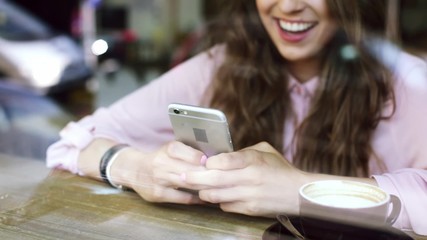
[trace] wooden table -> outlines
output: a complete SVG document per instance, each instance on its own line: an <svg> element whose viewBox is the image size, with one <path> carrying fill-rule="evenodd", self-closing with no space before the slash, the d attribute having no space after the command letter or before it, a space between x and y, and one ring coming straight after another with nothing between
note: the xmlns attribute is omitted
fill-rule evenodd
<svg viewBox="0 0 427 240"><path fill-rule="evenodd" d="M274 219L257 218L236 214L226 213L213 206L187 206L171 204L151 204L143 200L133 192L121 192L114 189L101 182L76 176L63 171L51 171L45 167L44 162L0 155L0 239L101 239L219 239L224 240L247 239L261 239L265 230L274 223Z"/></svg>
<svg viewBox="0 0 427 240"><path fill-rule="evenodd" d="M151 204L146 202L134 192L121 192L114 189L101 182L73 175L63 171L49 171L41 161L33 161L0 155L0 239L124 239L261 239L264 230L274 222L272 219L254 218L236 214L225 213L213 206L187 206L171 204Z"/></svg>

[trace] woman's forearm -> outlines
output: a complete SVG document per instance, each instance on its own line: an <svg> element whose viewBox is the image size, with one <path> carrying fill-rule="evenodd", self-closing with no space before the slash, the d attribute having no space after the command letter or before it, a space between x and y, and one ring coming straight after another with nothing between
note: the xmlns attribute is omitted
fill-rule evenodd
<svg viewBox="0 0 427 240"><path fill-rule="evenodd" d="M135 162L132 163L133 159L137 159L141 158L141 152L135 149L128 147L116 153L117 154L114 158L114 161L111 166L111 173L108 179L116 185L120 185L129 188L133 188L132 183L136 182L136 176L138 166L134 166ZM81 152L78 158L78 168L85 176L99 180L102 180L100 172L100 164L102 156L112 147L118 143L108 139L98 138L93 141L83 150Z"/></svg>
<svg viewBox="0 0 427 240"><path fill-rule="evenodd" d="M101 179L99 168L101 158L106 151L117 143L111 140L100 138L96 138L84 149L80 153L78 159L78 168L81 173L86 176L96 179Z"/></svg>

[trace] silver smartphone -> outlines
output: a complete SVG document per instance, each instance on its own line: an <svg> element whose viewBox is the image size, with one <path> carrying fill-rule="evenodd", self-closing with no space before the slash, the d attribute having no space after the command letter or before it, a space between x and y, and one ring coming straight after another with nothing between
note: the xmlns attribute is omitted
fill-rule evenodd
<svg viewBox="0 0 427 240"><path fill-rule="evenodd" d="M205 153L208 157L221 153L233 151L233 146L227 120L225 114L219 110L215 109L176 103L173 103L168 106L168 112L175 136L176 140L180 141L192 147L200 150Z"/></svg>

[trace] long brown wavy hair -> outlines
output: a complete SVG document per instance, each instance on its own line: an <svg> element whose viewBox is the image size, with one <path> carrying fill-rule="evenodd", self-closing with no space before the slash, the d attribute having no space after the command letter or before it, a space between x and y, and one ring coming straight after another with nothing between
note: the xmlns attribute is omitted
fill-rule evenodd
<svg viewBox="0 0 427 240"><path fill-rule="evenodd" d="M364 40L371 32L384 37L386 0L365 1L361 0L326 0L331 15L341 27L322 53L323 59L319 86L312 102L308 115L299 127L295 136L296 152L292 159L296 166L307 171L349 176L368 176L369 172L368 162L373 153L370 143L373 132L380 120L387 117L380 114L388 101L394 101L391 75L388 69L366 48ZM226 53L225 60L216 73L212 86L213 91L210 106L223 110L228 118L235 148L240 149L264 141L269 143L283 153L283 143L284 123L293 113L288 90L288 74L286 70L286 63L270 39L259 18L255 0L225 1L224 6L228 6L221 16L209 25L210 44L224 44ZM355 57L345 58L341 53L344 46L356 53Z"/></svg>

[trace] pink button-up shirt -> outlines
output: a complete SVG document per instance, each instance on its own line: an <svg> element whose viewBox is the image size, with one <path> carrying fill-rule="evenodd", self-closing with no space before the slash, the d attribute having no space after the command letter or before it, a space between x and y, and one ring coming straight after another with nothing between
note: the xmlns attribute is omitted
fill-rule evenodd
<svg viewBox="0 0 427 240"><path fill-rule="evenodd" d="M223 51L219 48L215 48L211 56L205 53L200 54L182 64L141 88L123 98L108 108L100 108L91 115L83 118L79 121L69 123L60 133L61 139L48 148L47 155L47 166L53 168L59 168L68 170L74 173L79 173L77 166L78 153L89 144L94 138L101 137L107 138L120 142L125 142L142 150L154 150L165 143L174 139L173 133L167 113L167 105L172 102L177 102L195 105L200 105L203 101L205 92L218 66L223 61ZM379 162L372 158L370 162L370 172L382 189L397 196L402 200L403 208L395 226L402 229L412 229L419 234L427 235L427 222L425 218L427 213L427 64L421 60L400 51L393 58L393 73L396 80L394 89L396 93L396 111L391 119L381 121L375 131L372 141L372 145L376 155L383 161ZM295 112L295 118L285 123L284 147L286 158L292 161L293 148L291 144L295 128L307 114L313 94L318 84L318 78L314 78L303 85L291 77L289 88ZM385 113L390 110L384 109Z"/></svg>

